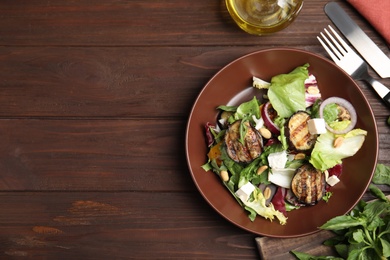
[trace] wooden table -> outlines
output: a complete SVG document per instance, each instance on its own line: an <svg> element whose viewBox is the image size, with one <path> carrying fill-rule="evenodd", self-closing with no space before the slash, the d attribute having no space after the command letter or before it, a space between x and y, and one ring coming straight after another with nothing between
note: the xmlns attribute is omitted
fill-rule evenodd
<svg viewBox="0 0 390 260"><path fill-rule="evenodd" d="M192 180L186 163L184 138L187 119L195 99L206 82L226 64L245 54L266 48L287 46L326 55L315 36L330 22L323 12L324 0L307 0L297 21L285 30L269 36L259 37L249 35L240 30L229 17L222 0L202 0L192 1L176 0L80 1L2 0L0 4L0 250L0 259L154 259L159 258L182 259L259 259L254 235L238 228L213 211L198 192ZM390 128L384 123L390 113L366 83L357 82L372 105L378 125L380 141L379 162L390 165ZM337 0L341 5L389 56L389 50L382 38L344 1ZM385 84L390 87L390 79L380 79ZM388 195L390 189L382 187Z"/></svg>

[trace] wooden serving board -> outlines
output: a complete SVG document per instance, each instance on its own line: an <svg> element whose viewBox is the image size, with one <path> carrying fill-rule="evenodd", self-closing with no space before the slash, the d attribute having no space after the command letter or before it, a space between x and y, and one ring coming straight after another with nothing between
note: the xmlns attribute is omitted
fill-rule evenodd
<svg viewBox="0 0 390 260"><path fill-rule="evenodd" d="M256 238L256 241L259 252L262 259L266 260L270 259L275 260L280 260L297 259L289 251L297 251L306 253L317 256L332 255L337 255L335 251L331 247L323 245L323 241L336 235L330 231L323 230L314 234L302 237L294 238L280 238L260 237Z"/></svg>

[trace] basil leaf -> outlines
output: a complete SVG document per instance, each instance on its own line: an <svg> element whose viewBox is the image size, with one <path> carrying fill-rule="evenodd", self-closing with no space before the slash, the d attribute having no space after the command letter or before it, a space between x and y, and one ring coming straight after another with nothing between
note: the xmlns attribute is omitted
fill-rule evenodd
<svg viewBox="0 0 390 260"><path fill-rule="evenodd" d="M365 259L369 260L371 259L367 258L365 253L359 248L355 249L354 249L350 251L349 251L348 255L348 259L352 259L367 260Z"/></svg>
<svg viewBox="0 0 390 260"><path fill-rule="evenodd" d="M323 245L330 246L335 246L339 244L344 240L344 236L334 236L336 237L332 237L324 241Z"/></svg>
<svg viewBox="0 0 390 260"><path fill-rule="evenodd" d="M337 244L339 245L335 245L335 249L338 254L342 257L344 258L342 259L347 259L348 255L348 246L345 244Z"/></svg>
<svg viewBox="0 0 390 260"><path fill-rule="evenodd" d="M369 188L371 193L376 197L381 200L385 202L389 202L389 201L384 193L376 186L372 184L370 184Z"/></svg>
<svg viewBox="0 0 390 260"><path fill-rule="evenodd" d="M354 231L352 235L352 237L354 241L354 242L358 243L362 243L364 240L364 233L362 229L357 229L359 230Z"/></svg>
<svg viewBox="0 0 390 260"><path fill-rule="evenodd" d="M325 260L329 259L336 260L342 260L343 258L336 257L332 256L314 256L309 254L296 251L290 251L297 259L302 260Z"/></svg>
<svg viewBox="0 0 390 260"><path fill-rule="evenodd" d="M382 252L383 256L388 258L389 256L390 258L390 242L384 239L380 238L380 242L382 247Z"/></svg>
<svg viewBox="0 0 390 260"><path fill-rule="evenodd" d="M364 208L367 204L368 203L362 200L360 200L357 204L352 210L350 213L350 216L355 217L359 217L362 213L364 209Z"/></svg>
<svg viewBox="0 0 390 260"><path fill-rule="evenodd" d="M370 222L367 226L367 230L371 231L375 231L378 227L381 227L385 225L385 223L380 216L376 216L372 218Z"/></svg>
<svg viewBox="0 0 390 260"><path fill-rule="evenodd" d="M372 182L376 184L385 184L390 185L390 167L383 164L379 164L379 162L376 167L375 172L373 177Z"/></svg>
<svg viewBox="0 0 390 260"><path fill-rule="evenodd" d="M382 214L389 214L390 212L390 204L379 200L375 201L367 204L365 208L363 213L366 217L367 222L365 226L366 226L367 230L371 231L376 229L378 227L385 225L384 221L381 219Z"/></svg>
<svg viewBox="0 0 390 260"><path fill-rule="evenodd" d="M344 216L338 216L328 221L323 225L320 227L321 229L332 230L337 230L344 229L361 225L364 225L366 222L364 218L357 218L346 215L342 215Z"/></svg>

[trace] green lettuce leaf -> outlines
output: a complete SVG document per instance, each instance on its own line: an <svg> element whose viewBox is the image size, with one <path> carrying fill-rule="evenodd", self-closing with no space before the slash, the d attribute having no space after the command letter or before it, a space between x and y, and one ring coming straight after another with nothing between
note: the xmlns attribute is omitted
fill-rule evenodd
<svg viewBox="0 0 390 260"><path fill-rule="evenodd" d="M338 107L338 105L334 103L332 103L327 105L326 105L323 110L323 117L327 124L329 124L332 122L336 121L338 117L339 112Z"/></svg>
<svg viewBox="0 0 390 260"><path fill-rule="evenodd" d="M308 77L308 69L309 65L305 63L305 65L298 67L288 74L281 74L276 76L272 78L270 87L268 91L268 96L273 108L277 111L278 115L282 117L287 118L297 111L306 109L305 96L305 89L304 82Z"/></svg>
<svg viewBox="0 0 390 260"><path fill-rule="evenodd" d="M315 145L311 154L310 163L317 169L323 171L341 163L343 159L354 155L361 147L365 139L365 134L357 134L356 136L357 131L350 135L346 134L343 141L342 146L335 148L333 144L335 137L335 135L328 131L326 132L328 133L322 134L318 137ZM365 131L362 133L366 133Z"/></svg>
<svg viewBox="0 0 390 260"><path fill-rule="evenodd" d="M253 222L255 216L254 212L261 216L272 221L275 217L278 219L281 225L285 225L287 222L287 217L285 217L283 213L275 209L272 203L270 203L267 207L266 204L266 200L260 189L256 187L251 196L254 199L250 199L247 201L243 201L242 199L242 203L246 206L245 208L251 213L250 217Z"/></svg>

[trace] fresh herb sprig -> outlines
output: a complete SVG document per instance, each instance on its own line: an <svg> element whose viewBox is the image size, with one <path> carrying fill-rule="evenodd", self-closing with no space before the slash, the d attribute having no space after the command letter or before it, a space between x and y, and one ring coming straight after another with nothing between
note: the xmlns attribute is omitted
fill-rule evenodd
<svg viewBox="0 0 390 260"><path fill-rule="evenodd" d="M320 227L321 229L330 230L334 232L336 236L325 241L324 245L333 246L337 252L342 258L330 256L312 256L308 254L294 251L290 252L298 259L303 260L342 259L359 259L382 260L390 258L390 201L380 189L373 184L370 184L369 189L372 194L378 199L374 202L368 203L361 200L349 214L333 218ZM386 166L382 164L378 164L376 168L375 174L373 179L373 183L390 185L390 167Z"/></svg>
<svg viewBox="0 0 390 260"><path fill-rule="evenodd" d="M383 164L377 164L374 176L373 177L372 182L375 184L386 184L390 186L390 167Z"/></svg>

